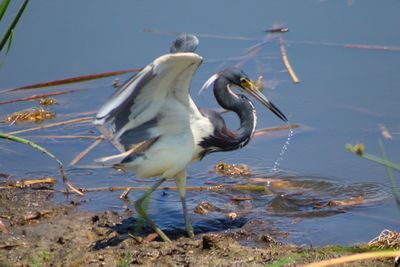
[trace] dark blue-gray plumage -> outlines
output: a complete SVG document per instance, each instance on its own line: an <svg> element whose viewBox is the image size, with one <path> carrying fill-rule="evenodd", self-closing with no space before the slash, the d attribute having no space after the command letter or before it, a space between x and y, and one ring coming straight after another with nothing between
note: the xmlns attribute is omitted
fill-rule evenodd
<svg viewBox="0 0 400 267"><path fill-rule="evenodd" d="M170 49L170 53L174 53L191 52L195 52L199 44L199 41L197 37L193 35L189 34L180 34L174 41Z"/></svg>

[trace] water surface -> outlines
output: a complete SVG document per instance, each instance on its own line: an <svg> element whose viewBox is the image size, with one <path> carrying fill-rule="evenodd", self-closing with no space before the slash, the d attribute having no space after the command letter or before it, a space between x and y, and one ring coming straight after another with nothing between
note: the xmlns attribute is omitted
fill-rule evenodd
<svg viewBox="0 0 400 267"><path fill-rule="evenodd" d="M288 240L302 244L347 244L367 241L386 228L400 230L399 212L392 197L384 168L350 154L344 148L346 143L363 142L370 153L379 155L378 139L382 137L379 125L384 125L392 133L393 139L383 141L389 158L400 163L399 89L400 79L399 72L400 52L344 48L344 44L356 44L400 46L398 9L400 1L322 1L314 0L292 1L205 1L195 2L173 1L119 1L115 3L104 1L49 1L37 0L30 3L17 29L12 49L0 71L0 87L5 89L23 85L79 75L145 66L156 57L167 52L174 36L148 33L143 29L155 29L167 32L185 32L227 36L242 36L252 40L235 40L211 38L200 35L199 53L205 60L193 79L192 91L195 102L202 107L218 107L210 90L198 96L197 91L211 74L239 62L228 58L243 56L247 48L256 44L266 35L264 31L277 22L289 28L290 32L284 35L289 60L302 83L293 84L282 63L277 40L267 43L255 58L247 61L242 67L250 77L264 76L266 83L265 94L284 112L291 122L309 126L311 131L296 131L280 164L280 178L301 185L295 190L285 189L272 195L250 192L189 192L188 197L190 211L202 200L207 200L221 207L236 211L245 210L245 220L262 219L289 233ZM256 177L274 176L271 170L286 140L287 132L278 137L257 137L244 149L236 152L212 154L189 168L188 186L204 185L208 182L245 183L247 178L236 179L220 177L208 172L219 161L248 164L255 172ZM2 101L53 91L75 88L89 88L84 92L57 97L59 105L50 108L58 114L54 122L84 116L82 112L95 112L113 92L113 78L99 80L49 89L0 95ZM150 185L149 181L137 181L131 173L122 173L106 168L85 168L81 166L92 165L94 159L114 153L112 146L104 141L75 167L68 167L68 176L77 186L86 188L139 185ZM0 141L0 171L11 174L14 178L32 178L44 175L58 176L57 168L52 160L21 145ZM46 147L66 163L91 144L92 140L42 138L38 136L69 135L97 135L91 124L79 124L20 134ZM180 203L176 191L157 191L149 205L151 216L166 229L175 225L182 228ZM120 192L99 192L86 194L79 209L96 211L133 209L132 203L141 192L130 193L130 204L118 199ZM333 199L339 200L363 195L366 202L355 207L314 210L315 201L326 202ZM258 111L258 128L275 126L283 124L273 114L256 104ZM31 101L0 106L0 116L37 105ZM204 221L212 229L212 221L224 218L224 214L214 213L206 216L192 215L194 225L200 227ZM249 208L229 202L233 194L246 195L253 198ZM27 128L34 125L1 125L0 130L6 132ZM231 113L225 117L233 128L238 126L236 117ZM68 201L64 196L58 194L57 201ZM130 75L120 75L119 80L124 81ZM64 188L60 180L56 187L60 190Z"/></svg>

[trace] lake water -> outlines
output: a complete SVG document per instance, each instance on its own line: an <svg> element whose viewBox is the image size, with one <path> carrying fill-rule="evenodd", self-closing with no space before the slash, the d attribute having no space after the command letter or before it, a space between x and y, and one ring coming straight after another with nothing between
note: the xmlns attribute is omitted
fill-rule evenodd
<svg viewBox="0 0 400 267"><path fill-rule="evenodd" d="M189 167L188 186L201 186L210 182L245 183L247 178L226 178L209 172L218 161L248 164L254 171L254 177L280 178L296 187L275 189L273 196L252 192L216 192L192 191L187 194L190 213L198 203L205 200L232 211L246 210L243 216L244 220L259 219L268 221L276 228L289 233L287 240L300 244L350 244L369 241L384 229L400 230L400 212L393 199L385 168L356 156L344 150L347 143L364 143L368 153L380 155L378 139L382 139L389 158L395 162L400 162L400 123L399 116L400 52L379 50L345 48L346 44L380 45L399 47L400 1L344 0L262 1L148 1L50 1L38 0L31 1L15 32L12 48L0 70L0 89L6 89L24 85L86 74L141 67L168 51L175 35L150 33L144 29L152 29L162 32L184 32L198 34L201 43L197 52L205 59L192 81L192 94L196 103L201 107L219 108L210 90L198 96L198 91L209 76L240 61L233 58L245 55L247 49L263 40L266 30L277 24L291 29L283 35L289 60L301 83L293 84L282 62L278 41L274 39L264 45L257 55L243 63L241 67L252 79L264 75L265 94L289 119L291 123L300 123L305 130L296 130L279 166L280 172L274 175L271 170L286 141L287 131L277 135L256 137L243 150L227 153L216 153ZM57 97L59 104L50 108L58 114L50 123L85 116L84 112L95 112L114 91L113 77L48 89L0 94L1 101L38 94L86 87L87 91ZM11 174L15 179L32 178L48 175L59 178L56 188L64 189L53 160L20 144L0 141L0 172ZM118 172L112 169L84 167L93 164L94 159L116 153L110 143L104 142L99 145L75 167L67 167L68 178L79 187L88 188L140 185L150 186L149 181L136 180L133 174ZM66 164L94 141L85 139L58 139L41 136L70 135L99 135L90 124L77 124L20 134L45 147L56 155ZM156 191L149 205L151 215L163 228L182 227L181 207L177 193L173 191ZM121 211L133 207L133 202L141 192L133 191L128 204L117 198L122 192L103 192L89 193L81 199L80 209L100 211L110 209ZM339 208L325 208L320 212L314 208L316 202L326 203L331 200L345 200L359 195L365 200L361 205ZM226 215L214 213L210 215L191 214L195 226L221 230L212 223ZM280 120L257 103L259 128L283 125ZM1 117L16 111L36 106L36 102L19 102L0 106ZM230 202L233 195L247 196L254 199L247 208ZM0 131L8 132L35 126L30 124L0 125ZM235 114L229 114L225 117L233 129L238 125ZM391 134L393 139L384 139L381 132L383 125ZM18 9L18 3L13 3L6 23ZM61 194L56 194L57 201L69 201ZM239 36L247 38L228 39L222 36ZM119 75L122 83L130 75ZM2 33L6 27L4 22L0 27Z"/></svg>

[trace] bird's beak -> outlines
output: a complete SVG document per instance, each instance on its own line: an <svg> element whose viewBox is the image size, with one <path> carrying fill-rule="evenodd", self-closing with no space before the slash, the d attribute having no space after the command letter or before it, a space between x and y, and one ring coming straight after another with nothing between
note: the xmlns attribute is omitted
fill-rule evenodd
<svg viewBox="0 0 400 267"><path fill-rule="evenodd" d="M258 100L276 115L282 120L286 122L288 121L285 115L271 102L266 98L254 84L254 83L247 79L242 79L240 83L240 87L250 94Z"/></svg>

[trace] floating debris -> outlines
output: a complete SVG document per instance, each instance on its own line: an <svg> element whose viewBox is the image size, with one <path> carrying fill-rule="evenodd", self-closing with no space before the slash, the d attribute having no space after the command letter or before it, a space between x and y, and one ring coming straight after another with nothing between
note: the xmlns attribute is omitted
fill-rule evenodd
<svg viewBox="0 0 400 267"><path fill-rule="evenodd" d="M274 28L266 30L266 32L273 33L285 33L289 32L289 29L285 27L281 27L279 28Z"/></svg>
<svg viewBox="0 0 400 267"><path fill-rule="evenodd" d="M217 212L221 211L221 209L215 206L209 202L205 201L204 201L200 203L194 208L194 213L201 214L207 214L207 213L216 211Z"/></svg>
<svg viewBox="0 0 400 267"><path fill-rule="evenodd" d="M360 205L364 203L365 201L364 197L360 196L356 196L358 197L352 197L348 199L344 200L332 200L327 203L328 208L329 207L342 206L351 206Z"/></svg>
<svg viewBox="0 0 400 267"><path fill-rule="evenodd" d="M18 102L35 100L36 99L47 98L51 96L55 96L67 94L71 93L80 92L85 90L87 89L78 89L76 90L72 90L57 92L50 93L44 94L34 95L29 97L25 97L17 99L9 100L1 102L0 101L0 105L13 103ZM0 93L2 93L1 91Z"/></svg>
<svg viewBox="0 0 400 267"><path fill-rule="evenodd" d="M296 84L300 82L297 76L291 66L289 62L285 46L282 36L280 36L279 42L281 53L282 60L284 65L292 79L293 83L295 83Z"/></svg>
<svg viewBox="0 0 400 267"><path fill-rule="evenodd" d="M239 202L242 201L250 201L254 199L250 197L242 197L236 196L232 196L231 199L231 201Z"/></svg>
<svg viewBox="0 0 400 267"><path fill-rule="evenodd" d="M51 106L59 103L56 100L56 99L48 97L44 97L44 98L39 99L39 104L43 106Z"/></svg>
<svg viewBox="0 0 400 267"><path fill-rule="evenodd" d="M114 88L118 89L120 86L120 81L117 77L115 80L114 78L113 84L112 84Z"/></svg>
<svg viewBox="0 0 400 267"><path fill-rule="evenodd" d="M215 165L215 172L220 175L227 176L251 176L251 171L249 167L247 165L243 164L229 164L221 162L220 162Z"/></svg>
<svg viewBox="0 0 400 267"><path fill-rule="evenodd" d="M386 127L385 125L381 124L380 123L379 127L381 131L382 136L386 139L388 140L393 139L393 136L392 135Z"/></svg>
<svg viewBox="0 0 400 267"><path fill-rule="evenodd" d="M13 181L9 181L5 183L0 184L0 189L11 189L20 188L18 189L27 188L33 188L31 187L40 188L44 187L46 188L51 187L56 183L56 179L49 177L42 177L44 178L34 179L28 179Z"/></svg>
<svg viewBox="0 0 400 267"><path fill-rule="evenodd" d="M400 233L398 232L385 229L375 238L368 243L368 246L371 247L382 249L392 249L390 248L399 249L400 247Z"/></svg>
<svg viewBox="0 0 400 267"><path fill-rule="evenodd" d="M21 188L30 187L34 185L41 185L39 186L48 185L52 186L56 183L56 179L51 177L44 177L40 179L36 179L22 180L16 181L15 186Z"/></svg>
<svg viewBox="0 0 400 267"><path fill-rule="evenodd" d="M234 212L231 212L227 214L227 217L231 220L235 220L238 216L238 214Z"/></svg>
<svg viewBox="0 0 400 267"><path fill-rule="evenodd" d="M4 122L12 124L20 122L32 122L39 123L45 120L47 120L55 118L56 114L41 107L37 107L33 108L21 111L15 112L9 115L3 119Z"/></svg>

